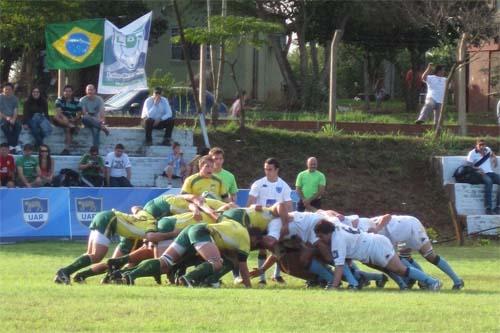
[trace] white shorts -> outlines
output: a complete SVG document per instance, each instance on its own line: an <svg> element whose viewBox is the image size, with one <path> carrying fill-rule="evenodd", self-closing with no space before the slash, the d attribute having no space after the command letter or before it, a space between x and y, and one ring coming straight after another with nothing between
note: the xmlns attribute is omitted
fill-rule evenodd
<svg viewBox="0 0 500 333"><path fill-rule="evenodd" d="M281 231L282 223L280 218L275 218L269 222L267 229L267 236L273 237L275 239L279 241Z"/></svg>
<svg viewBox="0 0 500 333"><path fill-rule="evenodd" d="M409 216L404 216L406 217L401 217L399 223L393 224L392 220L390 223L391 228L388 231L388 235L393 244L397 245L398 243L403 248L409 248L415 251L420 250L424 244L430 241L425 229L421 222L416 218Z"/></svg>
<svg viewBox="0 0 500 333"><path fill-rule="evenodd" d="M380 267L386 267L391 259L395 256L395 251L391 242L388 238L382 235L373 235L373 238L371 240L371 245L369 249L369 256L368 262L372 264L376 265Z"/></svg>
<svg viewBox="0 0 500 333"><path fill-rule="evenodd" d="M89 242L91 242L105 246L109 247L110 241L111 240L97 230L91 230L89 236Z"/></svg>

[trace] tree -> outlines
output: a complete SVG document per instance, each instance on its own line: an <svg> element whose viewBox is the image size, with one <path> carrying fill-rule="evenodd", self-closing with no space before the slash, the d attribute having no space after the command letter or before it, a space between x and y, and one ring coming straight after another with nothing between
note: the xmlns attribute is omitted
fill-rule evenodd
<svg viewBox="0 0 500 333"><path fill-rule="evenodd" d="M210 30L200 27L184 29L185 37L187 42L198 44L224 45L226 56L224 63L228 65L231 71L231 77L240 98L241 105L243 105L243 94L240 86L235 68L238 59L235 54L238 49L244 44L259 48L265 44L267 40L266 38L267 34L275 33L281 30L281 26L253 17L230 16L214 16L210 17ZM240 128L244 128L245 124L245 112L243 107L240 116Z"/></svg>

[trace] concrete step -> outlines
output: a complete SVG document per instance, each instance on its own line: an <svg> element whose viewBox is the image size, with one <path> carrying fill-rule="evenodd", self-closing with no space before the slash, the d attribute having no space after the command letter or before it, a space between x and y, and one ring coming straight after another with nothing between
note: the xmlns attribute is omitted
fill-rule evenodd
<svg viewBox="0 0 500 333"><path fill-rule="evenodd" d="M469 215L464 218L466 219L467 231L468 234L476 234L496 236L500 235L500 215Z"/></svg>
<svg viewBox="0 0 500 333"><path fill-rule="evenodd" d="M453 175L456 169L460 166L465 164L466 160L466 156L438 156L434 158L437 160L441 167L440 174L441 172L441 177L443 185L455 183L455 179L454 179ZM497 166L493 169L495 173L500 173L500 157L497 157Z"/></svg>
<svg viewBox="0 0 500 333"><path fill-rule="evenodd" d="M457 183L455 184L448 184L446 187L453 203L454 202L457 214L462 215L485 215L484 194L484 185L474 185L462 183ZM498 191L498 185L493 185L492 194L492 201L495 205Z"/></svg>
<svg viewBox="0 0 500 333"><path fill-rule="evenodd" d="M167 182L166 178L161 176L166 166L166 159L163 157L130 157L132 168L132 176L131 181L132 185L140 187L167 187ZM77 171L81 156L53 156L55 165L55 174L58 174L61 169L68 168ZM194 154L188 155L183 155L188 163L194 156ZM181 187L182 185L181 181L177 181L172 185L175 187Z"/></svg>
<svg viewBox="0 0 500 333"><path fill-rule="evenodd" d="M139 127L134 128L124 127L111 127L109 137L101 133L100 142L100 153L103 154L112 151L117 143L121 143L125 146L125 150L129 156L164 156L171 151L171 146L159 146L163 138L163 130L153 130L153 142L154 146L145 146L144 129ZM92 137L89 129L83 128L73 136L73 144L71 148L71 154L80 156L86 152L92 144ZM193 145L193 135L192 131L184 128L174 128L172 135L172 141L176 141L180 143L185 153L189 154L196 153L196 149ZM52 134L43 141L51 148L52 153L58 154L64 149L64 132L62 128L54 126ZM34 141L29 130L23 129L20 136L20 144L33 143ZM0 133L0 142L5 142L5 137L1 130Z"/></svg>

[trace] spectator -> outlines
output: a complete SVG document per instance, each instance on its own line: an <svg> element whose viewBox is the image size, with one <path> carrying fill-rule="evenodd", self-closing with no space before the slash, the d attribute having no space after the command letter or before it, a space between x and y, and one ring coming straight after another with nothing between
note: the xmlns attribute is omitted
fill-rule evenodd
<svg viewBox="0 0 500 333"><path fill-rule="evenodd" d="M165 129L164 137L162 145L170 145L171 137L174 126L173 114L168 99L162 96L161 97L162 91L161 87L156 87L154 90L154 94L145 100L141 117L143 125L145 129L145 145L152 145L152 129Z"/></svg>
<svg viewBox="0 0 500 333"><path fill-rule="evenodd" d="M198 147L197 152L198 152L196 156L189 162L186 168L186 177L196 173L199 172L199 162L200 158L208 154L209 152L209 148L203 147Z"/></svg>
<svg viewBox="0 0 500 333"><path fill-rule="evenodd" d="M468 153L467 162L473 166L480 174L485 185L485 198L486 214L491 215L500 214L500 186L497 195L496 207L493 206L492 197L492 192L493 184L497 184L500 185L500 175L494 172L492 168L496 168L497 164L496 156L490 148L486 146L486 142L482 139L477 139L475 148Z"/></svg>
<svg viewBox="0 0 500 333"><path fill-rule="evenodd" d="M58 98L55 103L56 110L56 114L53 119L55 125L64 128L65 134L65 146L60 155L70 155L70 146L72 143L72 135L78 131L81 123L81 107L79 101L73 97L73 89L71 85L66 85L63 89L63 96Z"/></svg>
<svg viewBox="0 0 500 333"><path fill-rule="evenodd" d="M16 162L17 167L18 181L18 185L21 187L25 187L29 188L34 187L39 187L41 183L41 179L40 176L41 172L38 161L35 157L32 156L33 148L32 144L25 144L23 148L23 156L19 157Z"/></svg>
<svg viewBox="0 0 500 333"><path fill-rule="evenodd" d="M49 120L48 107L47 100L41 96L40 89L36 87L32 89L30 97L24 102L23 122L25 128L30 128L32 135L35 140L35 147L40 147L43 143L44 138L48 136L52 133L52 127Z"/></svg>
<svg viewBox="0 0 500 333"><path fill-rule="evenodd" d="M245 102L247 98L246 92L244 89L242 92L242 96L237 96L234 101L230 108L230 113L233 118L238 118L240 115L242 110L245 106ZM242 103L243 100L243 105Z"/></svg>
<svg viewBox="0 0 500 333"><path fill-rule="evenodd" d="M132 187L132 184L130 182L132 173L131 172L131 164L128 155L122 151L124 151L124 146L120 143L115 146L114 151L107 154L105 161L105 170L106 184L110 187Z"/></svg>
<svg viewBox="0 0 500 333"><path fill-rule="evenodd" d="M204 156L199 159L199 172L188 177L184 182L181 191L182 194L190 194L198 196L207 193L220 200L228 201L228 195L227 190L221 179L213 175L214 160L209 156Z"/></svg>
<svg viewBox="0 0 500 333"><path fill-rule="evenodd" d="M264 164L265 177L262 178L254 182L251 186L248 199L247 206L255 204L266 207L270 207L277 203L283 203L287 211L292 211L291 189L286 182L279 177L280 165L278 161L274 158L267 158ZM274 275L272 280L281 283L285 283L284 279L281 277L279 265L276 265ZM265 250L260 250L258 256L258 267L262 267L266 259L266 254ZM261 274L259 284L266 284L265 274Z"/></svg>
<svg viewBox="0 0 500 333"><path fill-rule="evenodd" d="M172 152L167 155L167 165L164 170L164 174L168 179L168 186L169 190L172 186L172 179L180 179L183 181L186 175L186 164L183 158L183 153L180 145L178 142L174 142L172 146Z"/></svg>
<svg viewBox="0 0 500 333"><path fill-rule="evenodd" d="M5 186L9 188L15 187L15 162L13 156L9 154L9 146L7 142L0 144L0 186Z"/></svg>
<svg viewBox="0 0 500 333"><path fill-rule="evenodd" d="M53 179L54 177L55 163L51 156L50 150L49 146L45 144L41 144L39 148L39 156L38 161L40 170L40 174L41 186L52 186Z"/></svg>
<svg viewBox="0 0 500 333"><path fill-rule="evenodd" d="M445 76L445 71L443 65L437 65L433 71L433 75L429 75L432 69L433 65L432 63L429 63L426 69L422 75L422 79L427 85L427 92L425 104L422 108L418 118L415 122L417 124L423 124L428 117L430 111L434 111L434 123L437 127L439 118L441 106L443 102L447 79Z"/></svg>
<svg viewBox="0 0 500 333"><path fill-rule="evenodd" d="M18 110L19 104L18 98L14 95L13 90L13 83L6 83L3 87L3 92L0 96L0 126L7 140L10 150L11 154L16 154L20 150L20 146L18 144L19 137L22 127L20 123L17 118L18 114Z"/></svg>
<svg viewBox="0 0 500 333"><path fill-rule="evenodd" d="M90 84L86 86L86 95L80 99L80 103L82 110L82 122L86 128L89 128L92 134L93 142L93 146L99 146L100 142L100 133L101 129L106 135L109 135L109 131L105 125L104 108L104 102L102 98L96 94L96 90L94 85Z"/></svg>
<svg viewBox="0 0 500 333"><path fill-rule="evenodd" d="M222 168L224 163L224 151L218 147L213 147L209 152L209 156L211 156L214 161L214 165L213 174L221 179L228 191L230 202L236 202L236 197L238 190L237 184L234 175L230 172Z"/></svg>
<svg viewBox="0 0 500 333"><path fill-rule="evenodd" d="M97 146L91 146L88 153L84 154L81 159L79 164L79 168L81 171L81 182L86 185L90 187L99 187L103 186L104 182L103 172L104 170L104 162L103 158L99 154L99 150Z"/></svg>
<svg viewBox="0 0 500 333"><path fill-rule="evenodd" d="M296 189L300 199L297 209L300 212L304 212L305 210L313 212L321 208L321 197L324 192L326 184L326 179L323 173L317 170L318 164L316 157L309 157L307 160L307 169L299 173L296 180Z"/></svg>

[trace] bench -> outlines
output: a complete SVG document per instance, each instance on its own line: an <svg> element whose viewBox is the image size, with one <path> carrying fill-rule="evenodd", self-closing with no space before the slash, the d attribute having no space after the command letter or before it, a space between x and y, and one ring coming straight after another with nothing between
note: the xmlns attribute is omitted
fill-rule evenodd
<svg viewBox="0 0 500 333"><path fill-rule="evenodd" d="M500 235L500 229L495 227L500 227L500 215L485 215L484 196L484 185L475 185L463 183L456 183L453 174L458 167L465 164L466 156L439 156L434 158L434 162L438 167L438 172L440 175L440 180L447 192L454 210L453 214L456 214L459 222L465 226L468 234L475 234L479 231L489 229L491 230L479 233L485 235ZM498 191L498 185L494 185L492 191L493 202L495 203ZM497 156L497 167L493 170L500 174L500 158Z"/></svg>
<svg viewBox="0 0 500 333"><path fill-rule="evenodd" d="M153 156L164 157L171 151L171 147L158 145L163 139L163 130L153 130L153 146L145 146L144 129L138 127L134 128L126 127L109 127L110 133L109 137L101 133L100 142L100 153L105 154L112 151L117 143L122 143L125 147L125 152L130 156ZM191 130L182 128L174 128L172 135L172 141L176 141L180 143L185 154L192 156L196 155L196 149L193 145L193 134ZM71 154L80 156L87 152L92 143L92 137L89 129L81 128L78 134L73 136L73 144L71 147ZM64 129L53 126L53 133L43 141L51 148L52 154L58 154L64 149ZM22 129L20 137L20 145L34 142L30 130ZM2 131L0 131L0 142L6 142L5 137Z"/></svg>

